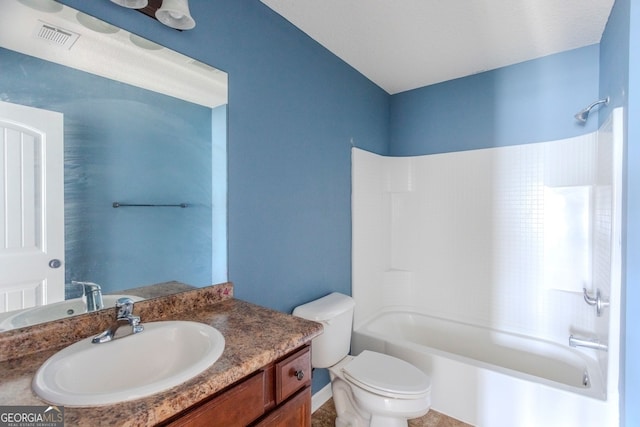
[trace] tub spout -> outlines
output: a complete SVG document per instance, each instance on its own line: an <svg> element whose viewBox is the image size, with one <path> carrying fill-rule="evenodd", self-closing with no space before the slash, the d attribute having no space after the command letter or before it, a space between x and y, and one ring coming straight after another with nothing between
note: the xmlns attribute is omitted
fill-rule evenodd
<svg viewBox="0 0 640 427"><path fill-rule="evenodd" d="M570 335L569 340L569 345L572 347L582 347L594 349L602 351L608 351L608 345L600 343L598 339L586 339L574 337L573 335Z"/></svg>

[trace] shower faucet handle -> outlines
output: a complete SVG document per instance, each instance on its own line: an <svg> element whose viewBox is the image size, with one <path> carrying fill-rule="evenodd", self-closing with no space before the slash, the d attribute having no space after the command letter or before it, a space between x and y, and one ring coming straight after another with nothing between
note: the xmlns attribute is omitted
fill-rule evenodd
<svg viewBox="0 0 640 427"><path fill-rule="evenodd" d="M596 296L595 298L589 295L586 289L587 288L583 288L583 296L586 303L593 306L594 304L596 307L596 313L599 318L602 314L602 310L610 305L609 301L603 298L599 289L596 290Z"/></svg>

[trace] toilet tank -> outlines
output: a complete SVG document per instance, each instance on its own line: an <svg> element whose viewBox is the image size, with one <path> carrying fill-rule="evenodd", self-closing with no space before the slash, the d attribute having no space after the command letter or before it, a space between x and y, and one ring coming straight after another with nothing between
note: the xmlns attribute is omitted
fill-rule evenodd
<svg viewBox="0 0 640 427"><path fill-rule="evenodd" d="M312 340L312 367L326 368L334 365L341 360L349 353L351 337L353 314L355 302L351 297L338 293L332 293L324 297L296 307L293 312L294 316L323 323L324 332Z"/></svg>

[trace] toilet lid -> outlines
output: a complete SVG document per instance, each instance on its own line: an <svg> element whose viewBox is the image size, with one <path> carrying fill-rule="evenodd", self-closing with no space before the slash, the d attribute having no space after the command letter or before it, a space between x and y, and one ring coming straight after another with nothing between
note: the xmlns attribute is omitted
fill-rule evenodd
<svg viewBox="0 0 640 427"><path fill-rule="evenodd" d="M375 393L397 397L415 398L430 392L430 380L428 376L416 367L400 359L381 353L365 350L345 366L343 368L343 373L347 379Z"/></svg>

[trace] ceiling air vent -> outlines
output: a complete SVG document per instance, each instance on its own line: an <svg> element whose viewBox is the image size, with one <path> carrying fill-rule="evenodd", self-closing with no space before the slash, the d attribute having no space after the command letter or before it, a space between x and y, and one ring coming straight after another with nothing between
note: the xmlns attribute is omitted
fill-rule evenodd
<svg viewBox="0 0 640 427"><path fill-rule="evenodd" d="M34 34L37 39L44 40L63 48L70 49L75 42L79 38L79 34L73 32L42 21L39 21Z"/></svg>

